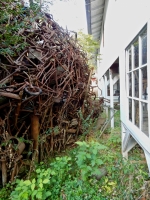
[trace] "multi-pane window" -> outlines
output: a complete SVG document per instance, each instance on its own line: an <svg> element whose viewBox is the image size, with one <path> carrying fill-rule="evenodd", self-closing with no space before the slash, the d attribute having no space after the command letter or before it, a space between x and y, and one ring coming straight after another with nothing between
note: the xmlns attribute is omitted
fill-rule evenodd
<svg viewBox="0 0 150 200"><path fill-rule="evenodd" d="M128 119L143 132L147 135L148 135L148 128L149 130L148 121L148 92L147 71L147 30L145 27L144 29L134 40L127 49L127 68L128 98L128 111L129 109L128 115Z"/></svg>

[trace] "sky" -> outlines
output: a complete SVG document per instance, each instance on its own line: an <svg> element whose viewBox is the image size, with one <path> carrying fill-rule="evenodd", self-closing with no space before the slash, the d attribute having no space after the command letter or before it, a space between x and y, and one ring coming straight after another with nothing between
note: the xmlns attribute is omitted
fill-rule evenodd
<svg viewBox="0 0 150 200"><path fill-rule="evenodd" d="M85 33L87 34L87 28L86 15L85 4L85 0L53 0L53 5L50 6L50 14L54 15L53 16L53 19L61 26L65 29L67 27L68 30L77 32L81 30Z"/></svg>

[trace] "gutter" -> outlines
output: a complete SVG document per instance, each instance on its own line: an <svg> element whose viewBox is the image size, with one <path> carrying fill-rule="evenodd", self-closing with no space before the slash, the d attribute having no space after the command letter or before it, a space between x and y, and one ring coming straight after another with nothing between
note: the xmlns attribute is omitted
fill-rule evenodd
<svg viewBox="0 0 150 200"><path fill-rule="evenodd" d="M91 25L91 1L89 0L85 0L85 4L86 12L87 22L88 34L92 35L90 34L92 34Z"/></svg>

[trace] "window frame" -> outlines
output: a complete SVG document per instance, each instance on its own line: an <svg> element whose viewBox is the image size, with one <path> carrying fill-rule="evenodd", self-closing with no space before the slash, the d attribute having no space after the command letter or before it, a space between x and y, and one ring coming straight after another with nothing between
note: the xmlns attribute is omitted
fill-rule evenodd
<svg viewBox="0 0 150 200"><path fill-rule="evenodd" d="M150 42L148 42L149 40L148 34L149 32L148 30L150 29L148 25L146 24L143 28L132 41L128 46L125 51L126 55L126 76L127 100L127 106L128 110L127 115L127 120L129 121L135 126L143 133L149 137L150 137L149 131L150 129L150 103L149 105L148 100L149 96L146 100L142 98L142 93L143 89L142 85L143 83L142 75L143 75L142 69L144 69L144 67L147 67L147 91L150 86L150 81L148 75L150 70L148 70L149 63L148 52L149 50L148 45ZM144 64L142 64L142 33L143 35L146 31L147 43L147 62ZM147 129L148 127L147 133L144 132L143 127L143 103L146 103L147 105L148 125ZM138 42L138 58L139 66L137 67L134 66L134 45L137 40ZM139 122L139 126L136 125L135 116L135 101L138 101L139 103L139 119L138 117ZM134 72L137 71L138 71L138 81L139 79L138 86L138 91L139 89L138 95L140 96L136 97L135 96L135 83ZM129 113L130 115L129 108L129 99L131 100L132 104L132 109L131 113L132 117L132 120L129 119ZM129 77L131 74L131 97L129 93L130 88L129 81ZM129 58L130 52L131 50L131 70L129 65L130 63ZM147 92L149 94L150 94L148 90Z"/></svg>

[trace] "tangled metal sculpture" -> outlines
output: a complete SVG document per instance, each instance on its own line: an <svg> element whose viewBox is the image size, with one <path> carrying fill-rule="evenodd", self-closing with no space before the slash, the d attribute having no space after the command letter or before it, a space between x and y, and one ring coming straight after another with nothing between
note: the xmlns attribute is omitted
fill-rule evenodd
<svg viewBox="0 0 150 200"><path fill-rule="evenodd" d="M49 155L54 151L59 151L66 148L69 145L74 144L79 134L82 134L81 123L78 112L81 109L84 115L89 114L91 105L91 101L89 97L89 88L90 72L88 68L86 55L81 49L77 41L70 36L68 31L63 29L52 19L51 15L45 15L42 20L38 19L32 24L30 29L26 28L19 31L19 34L24 37L28 45L24 50L19 53L17 52L15 56L6 55L0 55L1 60L0 67L0 145L0 159L2 175L2 181L3 185L10 180L12 181L23 165L30 166L29 162L25 162L25 159L30 160L34 158L41 160L45 159L45 155Z"/></svg>

